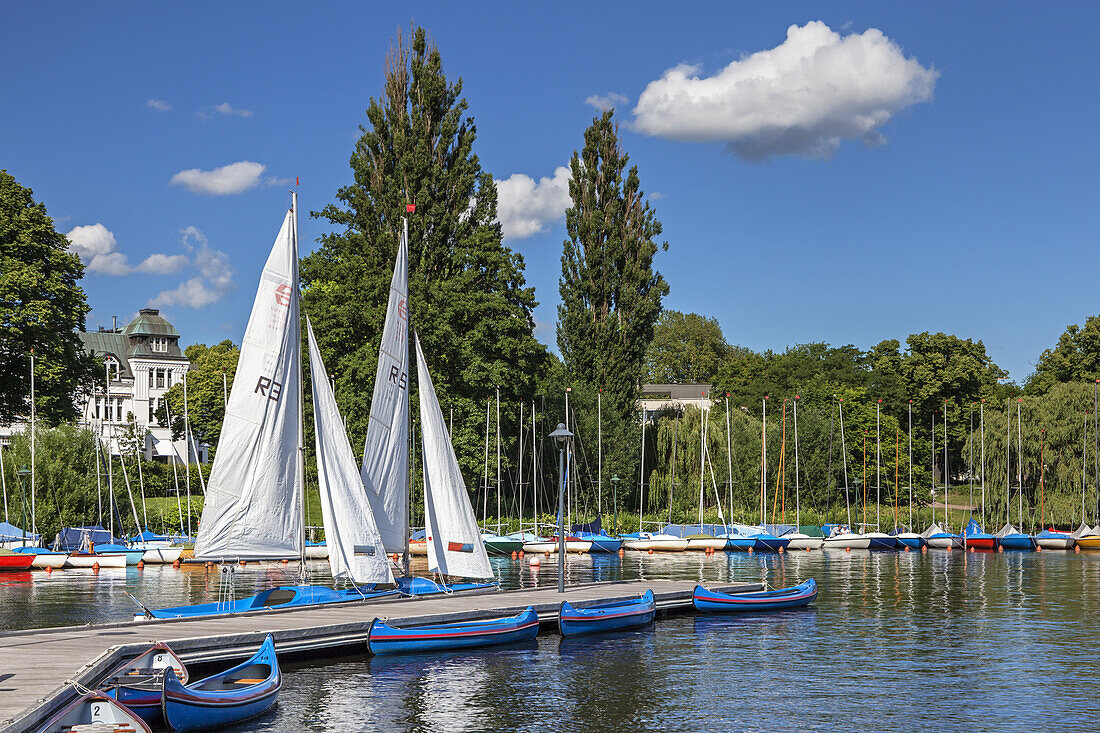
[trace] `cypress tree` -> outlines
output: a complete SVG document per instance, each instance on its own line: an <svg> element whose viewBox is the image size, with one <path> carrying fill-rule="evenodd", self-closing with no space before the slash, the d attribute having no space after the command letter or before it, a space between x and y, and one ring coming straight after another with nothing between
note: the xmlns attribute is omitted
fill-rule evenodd
<svg viewBox="0 0 1100 733"><path fill-rule="evenodd" d="M635 408L648 349L669 286L661 274L652 267L659 247L667 250L667 243L657 244L663 230L641 187L636 165L628 168L629 160L621 145L612 109L595 118L584 134L584 149L572 155L570 191L573 206L565 213L568 238L563 245L557 332L558 343L570 382L582 386L594 403L594 391L602 388L605 474L619 473L629 477L638 464L639 446L632 440L639 424ZM591 446L596 433L594 414L580 421Z"/></svg>
<svg viewBox="0 0 1100 733"><path fill-rule="evenodd" d="M517 397L530 395L536 372L545 365L546 349L533 338L534 289L525 285L523 257L502 244L495 183L475 155L476 126L462 97L462 79L450 82L444 74L441 55L420 27L407 39L400 36L387 58L382 96L369 100L366 123L349 162L355 182L337 191L337 201L312 215L328 220L338 230L321 238L321 247L301 261L305 309L311 318L354 443L365 436L389 285L404 217L408 215L411 324L421 339L445 416L453 407L455 449L468 477L481 474L484 400L501 387L504 418L518 413ZM406 214L407 205L416 205L415 213Z"/></svg>

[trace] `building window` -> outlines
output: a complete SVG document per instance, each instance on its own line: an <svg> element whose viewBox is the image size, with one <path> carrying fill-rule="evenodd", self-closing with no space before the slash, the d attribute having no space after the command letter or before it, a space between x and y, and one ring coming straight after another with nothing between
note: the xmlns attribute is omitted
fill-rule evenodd
<svg viewBox="0 0 1100 733"><path fill-rule="evenodd" d="M152 369L148 370L149 378L149 382L148 386L151 388L155 387L154 386L154 371L155 370Z"/></svg>
<svg viewBox="0 0 1100 733"><path fill-rule="evenodd" d="M118 361L112 356L107 356L104 360L108 377L112 381L119 381L120 366Z"/></svg>
<svg viewBox="0 0 1100 733"><path fill-rule="evenodd" d="M160 369L156 369L156 387L163 389L165 386L165 370Z"/></svg>
<svg viewBox="0 0 1100 733"><path fill-rule="evenodd" d="M157 424L156 416L157 402L155 399L150 399L148 403L149 407L148 423L147 424L152 426Z"/></svg>
<svg viewBox="0 0 1100 733"><path fill-rule="evenodd" d="M166 370L166 387L170 388L172 385L172 370Z"/></svg>
<svg viewBox="0 0 1100 733"><path fill-rule="evenodd" d="M151 345L152 351L157 352L166 353L168 350L168 339L165 337L151 337Z"/></svg>

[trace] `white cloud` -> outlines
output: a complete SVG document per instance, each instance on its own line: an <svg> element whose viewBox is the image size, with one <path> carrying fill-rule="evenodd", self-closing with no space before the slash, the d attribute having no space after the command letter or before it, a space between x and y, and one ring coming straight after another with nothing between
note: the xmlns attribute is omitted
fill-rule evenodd
<svg viewBox="0 0 1100 733"><path fill-rule="evenodd" d="M246 109L232 107L227 101L223 103L203 108L197 112L198 116L203 119L209 119L217 115L228 116L238 116L244 118L248 118L253 116L253 111Z"/></svg>
<svg viewBox="0 0 1100 733"><path fill-rule="evenodd" d="M156 253L149 256L134 269L139 272L153 274L173 274L182 270L188 265L189 259L183 255L169 255Z"/></svg>
<svg viewBox="0 0 1100 733"><path fill-rule="evenodd" d="M146 103L147 107L159 111L169 111L173 108L167 101L159 99L148 99Z"/></svg>
<svg viewBox="0 0 1100 733"><path fill-rule="evenodd" d="M645 87L634 110L633 128L647 135L685 141L725 143L728 150L747 160L760 160L777 155L824 157L835 151L843 139L860 139L871 145L884 141L880 129L891 117L909 106L931 100L939 72L905 56L900 47L875 28L843 37L818 20L801 27L792 24L783 43L775 48L755 53L732 63L712 76L700 77L700 66L679 65Z"/></svg>
<svg viewBox="0 0 1100 733"><path fill-rule="evenodd" d="M199 308L216 303L235 288L234 278L235 273L226 254L211 247L206 236L196 227L190 226L181 231L181 241L185 248L194 254L194 264L199 274L183 282L173 290L165 290L149 301L149 305L160 307L176 305Z"/></svg>
<svg viewBox="0 0 1100 733"><path fill-rule="evenodd" d="M548 225L562 219L566 210L571 204L569 193L570 170L563 165L555 169L553 178L542 177L537 183L528 175L517 173L504 180L498 181L498 216L505 240L523 239L544 231Z"/></svg>
<svg viewBox="0 0 1100 733"><path fill-rule="evenodd" d="M612 92L604 95L593 94L585 99L585 104L592 106L601 111L613 108L622 105L626 105L630 100L625 96Z"/></svg>
<svg viewBox="0 0 1100 733"><path fill-rule="evenodd" d="M121 276L136 272L151 274L171 274L181 270L190 262L186 256L155 253L150 255L136 267L130 265L126 254L118 251L116 236L102 224L96 224L76 227L66 235L70 242L69 251L78 255L86 264L88 270L99 274Z"/></svg>
<svg viewBox="0 0 1100 733"><path fill-rule="evenodd" d="M207 195L228 195L240 193L257 185L266 167L259 163L248 161L241 161L207 171L195 168L181 171L173 176L168 185L182 185L192 192Z"/></svg>

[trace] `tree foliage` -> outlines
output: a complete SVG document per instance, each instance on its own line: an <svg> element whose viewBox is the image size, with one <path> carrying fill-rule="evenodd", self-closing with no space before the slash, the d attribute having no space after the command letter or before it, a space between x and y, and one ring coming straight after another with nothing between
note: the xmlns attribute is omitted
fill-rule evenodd
<svg viewBox="0 0 1100 733"><path fill-rule="evenodd" d="M409 220L410 325L420 337L444 413L455 410L453 444L467 475L481 473L483 435L473 415L484 414L484 401L500 386L506 418L517 415L519 398L531 396L535 377L546 364L546 349L533 338L534 289L525 284L523 257L502 244L501 228L497 221L497 192L491 175L483 171L475 151L476 127L462 93L462 80L450 81L444 73L441 55L422 28L415 28L409 40L400 35L387 60L383 93L367 105L367 120L350 160L354 182L336 192L336 202L315 213L338 230L322 237L320 248L301 261L305 310L310 316L354 444L361 445L365 435L389 286L404 216ZM406 213L407 205L416 205L415 213Z"/></svg>
<svg viewBox="0 0 1100 733"><path fill-rule="evenodd" d="M209 348L204 344L193 344L187 347L184 352L191 364L187 377L187 416L196 443L206 443L215 448L219 440L225 413L226 396L232 387L241 349L229 340L225 340ZM182 381L170 387L162 401L158 415L159 424L166 425L170 409L171 425L175 439L181 439L184 431L184 385Z"/></svg>
<svg viewBox="0 0 1100 733"><path fill-rule="evenodd" d="M717 320L692 313L684 313L673 310L667 310L661 313L654 328L653 338L646 353L644 381L650 383L711 383L730 350Z"/></svg>
<svg viewBox="0 0 1100 733"><path fill-rule="evenodd" d="M1058 383L1091 381L1100 377L1100 315L1087 317L1083 327L1075 324L1068 327L1059 338L1055 348L1044 350L1039 358L1034 372L1027 380L1026 388L1027 394L1042 394Z"/></svg>
<svg viewBox="0 0 1100 733"><path fill-rule="evenodd" d="M566 212L567 239L563 246L557 338L568 378L590 396L588 402L602 389L605 454L609 470L629 475L637 464L638 449L633 440L637 423L633 420L645 359L668 286L662 275L652 267L658 248L667 249L667 244L657 244L662 228L643 193L636 165L632 167L619 141L618 128L610 110L595 118L584 134L584 147L572 155L570 189L572 205ZM598 432L588 412L584 428L589 435Z"/></svg>
<svg viewBox="0 0 1100 733"><path fill-rule="evenodd" d="M44 204L35 201L31 189L22 186L5 170L0 170L0 423L29 416L30 354L35 354L36 415L49 425L76 418L77 412L74 394L89 381L94 367L91 360L85 353L77 333L85 328L85 317L89 310L84 290L77 284L85 270L78 256L68 252L69 241L56 230Z"/></svg>

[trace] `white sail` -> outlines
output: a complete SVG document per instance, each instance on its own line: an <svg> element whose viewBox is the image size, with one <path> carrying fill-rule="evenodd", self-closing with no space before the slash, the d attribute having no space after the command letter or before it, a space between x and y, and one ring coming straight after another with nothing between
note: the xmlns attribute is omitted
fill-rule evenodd
<svg viewBox="0 0 1100 733"><path fill-rule="evenodd" d="M301 403L300 376L300 337L296 230L293 209L286 216L264 268L242 345L233 387L229 397L216 458L210 475L194 555L200 559L298 557L302 544L299 436Z"/></svg>
<svg viewBox="0 0 1100 733"><path fill-rule="evenodd" d="M334 579L350 578L357 583L394 583L393 577L359 472L315 338L311 323L307 316L307 326L312 384L318 482L330 567Z"/></svg>
<svg viewBox="0 0 1100 733"><path fill-rule="evenodd" d="M443 417L418 339L416 347L422 433L425 495L425 510L429 571L446 575L471 578L492 578L493 574Z"/></svg>
<svg viewBox="0 0 1100 733"><path fill-rule="evenodd" d="M386 551L390 553L405 553L407 540L408 454L409 404L408 393L408 264L407 231L400 242L390 288L386 319L384 324L364 451L361 475Z"/></svg>

